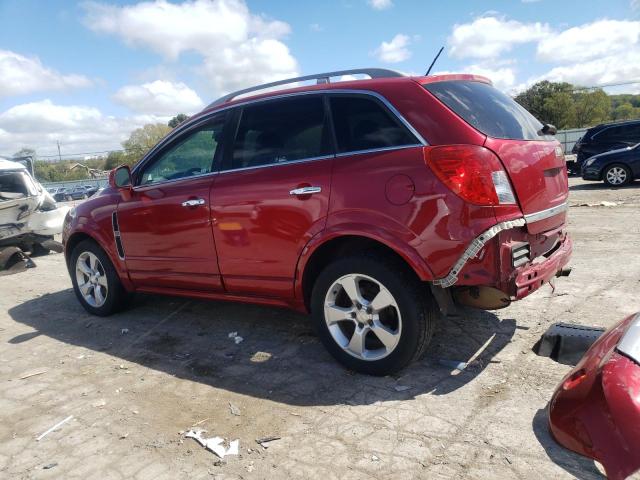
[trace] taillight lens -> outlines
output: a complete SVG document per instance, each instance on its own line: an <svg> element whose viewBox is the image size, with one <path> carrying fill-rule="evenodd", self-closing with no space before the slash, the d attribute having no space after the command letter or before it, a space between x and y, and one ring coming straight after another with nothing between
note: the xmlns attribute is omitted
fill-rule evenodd
<svg viewBox="0 0 640 480"><path fill-rule="evenodd" d="M507 175L498 157L491 151L483 147L474 145L450 145L446 146L425 148L425 160L427 164L441 181L456 194L468 202L479 205L515 204L516 200Z"/></svg>

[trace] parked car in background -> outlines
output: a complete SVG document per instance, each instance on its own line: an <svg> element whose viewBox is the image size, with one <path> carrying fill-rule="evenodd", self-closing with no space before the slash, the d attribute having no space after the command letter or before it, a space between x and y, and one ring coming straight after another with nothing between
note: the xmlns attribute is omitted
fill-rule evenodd
<svg viewBox="0 0 640 480"><path fill-rule="evenodd" d="M595 155L609 151L629 147L640 143L640 120L603 124L588 129L583 136L577 141L571 152L577 155L577 159L573 168L576 173L580 173L585 160Z"/></svg>
<svg viewBox="0 0 640 480"><path fill-rule="evenodd" d="M61 187L57 188L55 193L53 196L56 202L60 202L67 201L68 199L69 189L65 187Z"/></svg>
<svg viewBox="0 0 640 480"><path fill-rule="evenodd" d="M593 459L602 464L609 479L626 479L640 468L640 313L628 317L607 331L594 343L576 366L566 376L556 390L549 405L549 423L551 432L558 443L575 452Z"/></svg>
<svg viewBox="0 0 640 480"><path fill-rule="evenodd" d="M627 147L600 154L589 158L583 163L582 170L582 178L586 180L602 181L611 186L616 187L625 185L640 177L640 142L632 147Z"/></svg>
<svg viewBox="0 0 640 480"><path fill-rule="evenodd" d="M81 185L77 185L71 190L67 193L67 200L74 200L85 199L89 197L89 196L85 187Z"/></svg>
<svg viewBox="0 0 640 480"><path fill-rule="evenodd" d="M86 184L88 185L84 185L84 187L88 197L90 197L96 193L98 191L99 187L95 185L94 185Z"/></svg>
<svg viewBox="0 0 640 480"><path fill-rule="evenodd" d="M549 130L510 97L493 87L487 78L470 75L410 77L389 70L363 69L310 76L264 85L225 96L174 129L131 170L125 165L111 172L109 188L73 209L66 219L63 236L68 267L77 298L87 311L104 317L122 308L129 292L140 291L284 306L311 313L318 333L327 349L348 368L380 376L396 371L422 355L434 332L436 311L452 312L456 303L484 308L501 308L534 292L555 276L564 274L573 247L566 228L568 182L562 149ZM331 77L364 73L372 79L330 83ZM317 84L277 91L265 91L272 87L315 79Z"/></svg>

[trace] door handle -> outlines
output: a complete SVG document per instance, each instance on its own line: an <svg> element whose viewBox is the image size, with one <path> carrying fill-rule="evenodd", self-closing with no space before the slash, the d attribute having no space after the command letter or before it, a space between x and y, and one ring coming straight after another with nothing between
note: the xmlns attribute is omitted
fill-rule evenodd
<svg viewBox="0 0 640 480"><path fill-rule="evenodd" d="M201 198L197 198L199 199L192 199L182 202L181 206L186 207L193 207L205 204L205 200Z"/></svg>
<svg viewBox="0 0 640 480"><path fill-rule="evenodd" d="M321 187L313 186L309 186L307 187L303 187L294 189L289 192L290 195L298 196L309 195L317 193L321 193L322 190Z"/></svg>

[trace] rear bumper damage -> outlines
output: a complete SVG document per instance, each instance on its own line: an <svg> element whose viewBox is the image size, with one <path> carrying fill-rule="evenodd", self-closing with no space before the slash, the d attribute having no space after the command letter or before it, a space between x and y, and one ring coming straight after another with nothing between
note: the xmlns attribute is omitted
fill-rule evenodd
<svg viewBox="0 0 640 480"><path fill-rule="evenodd" d="M452 294L458 303L479 308L494 309L508 306L510 302L524 298L557 276L567 276L571 270L566 267L570 260L573 244L563 225L540 233L531 233L530 219L522 218L500 223L482 233L467 248L446 277L434 281L433 286L443 288L451 288Z"/></svg>

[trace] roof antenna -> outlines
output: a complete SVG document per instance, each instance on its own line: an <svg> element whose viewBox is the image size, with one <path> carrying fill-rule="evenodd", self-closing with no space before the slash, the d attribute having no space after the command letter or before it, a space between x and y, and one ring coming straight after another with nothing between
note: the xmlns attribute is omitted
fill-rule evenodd
<svg viewBox="0 0 640 480"><path fill-rule="evenodd" d="M442 52L444 48L444 46L442 46L433 60L428 69L425 75L426 76L428 76L432 68Z"/></svg>

